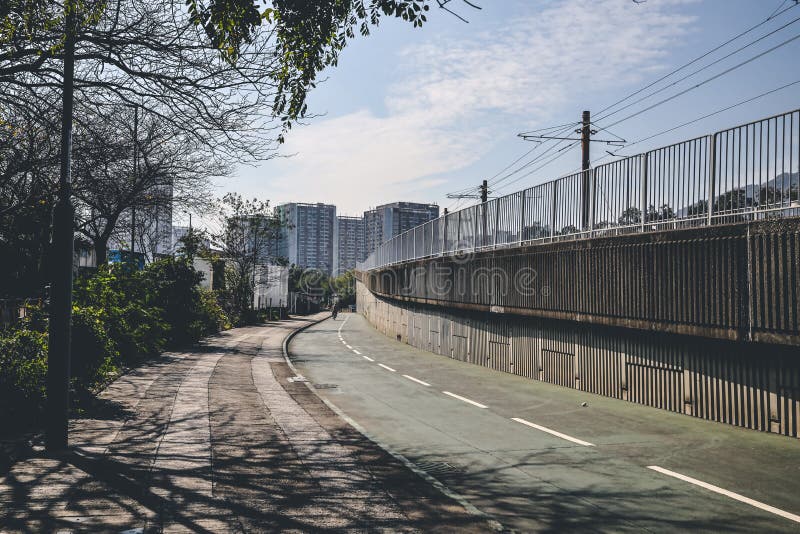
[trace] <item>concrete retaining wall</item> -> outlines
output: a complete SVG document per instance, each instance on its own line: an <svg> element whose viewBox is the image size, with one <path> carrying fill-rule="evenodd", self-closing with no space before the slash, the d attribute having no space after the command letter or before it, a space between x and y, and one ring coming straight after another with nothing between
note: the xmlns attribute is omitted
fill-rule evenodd
<svg viewBox="0 0 800 534"><path fill-rule="evenodd" d="M359 310L381 333L421 349L455 359L534 379L724 423L797 437L800 420L800 354L796 346L723 340L616 327L605 325L477 310L451 308L379 296L358 281L357 296ZM677 293L690 290L682 287Z"/></svg>

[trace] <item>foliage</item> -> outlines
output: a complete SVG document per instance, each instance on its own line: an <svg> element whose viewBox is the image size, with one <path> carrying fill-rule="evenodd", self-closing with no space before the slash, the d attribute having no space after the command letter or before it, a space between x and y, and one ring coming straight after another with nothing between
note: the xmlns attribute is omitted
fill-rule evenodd
<svg viewBox="0 0 800 534"><path fill-rule="evenodd" d="M144 357L157 353L166 347L191 343L204 336L230 326L213 292L197 287L201 275L185 258L159 260L140 272L121 264L100 267L96 273L77 279L74 291L71 373L74 393L77 399L83 399L116 375L121 367L136 364ZM47 360L47 318L45 310L33 308L26 319L5 332L0 332L0 424L19 414L34 416L44 407Z"/></svg>
<svg viewBox="0 0 800 534"><path fill-rule="evenodd" d="M118 371L119 353L116 349L116 345L106 328L104 310L96 307L87 307L73 306L71 374L77 390L87 391L104 382L109 376L114 374Z"/></svg>
<svg viewBox="0 0 800 534"><path fill-rule="evenodd" d="M258 33L257 29L266 21L277 40L272 51L278 62L272 76L276 89L272 115L281 118L285 129L291 128L292 122L305 116L307 110L306 99L308 91L315 87L317 75L327 67L337 65L340 53L357 32L364 36L369 35L372 27L378 26L382 16L400 18L419 28L427 19L427 14L434 0L320 0L310 2L306 0L273 0L268 7L262 8L259 0L187 0L192 22L203 28L212 43L227 61L234 63L241 57L240 51L244 45L252 43ZM449 11L445 6L451 0L436 0L437 5ZM466 0L465 4L477 7ZM281 134L278 141L284 141Z"/></svg>
<svg viewBox="0 0 800 534"><path fill-rule="evenodd" d="M168 322L167 342L172 345L181 345L194 342L204 336L218 331L228 322L226 316L213 297L199 287L202 276L186 259L167 258L148 265L142 273L142 281L147 291L145 305L162 308L164 317Z"/></svg>
<svg viewBox="0 0 800 534"><path fill-rule="evenodd" d="M237 194L230 193L221 198L218 216L222 231L213 237L226 264L224 270L225 289L222 293L222 299L226 312L236 325L254 321L256 317L253 311L255 281L263 272L263 267L270 263L279 263L278 248L285 222L280 213L270 213L268 202L255 199L245 199Z"/></svg>
<svg viewBox="0 0 800 534"><path fill-rule="evenodd" d="M76 281L74 295L75 302L81 306L92 306L104 310L104 321L110 335L114 339L122 361L127 364L131 364L144 356L156 354L164 348L169 325L164 321L162 310L158 307L146 305L146 286L141 273L131 270L127 265L115 264L101 267L94 275L80 278Z"/></svg>
<svg viewBox="0 0 800 534"><path fill-rule="evenodd" d="M335 278L331 278L330 283L333 291L337 295L339 304L343 306L353 304L355 304L355 275L354 271L350 270Z"/></svg>
<svg viewBox="0 0 800 534"><path fill-rule="evenodd" d="M13 421L20 417L24 418L43 408L45 395L47 362L47 333L27 328L20 328L4 333L0 332L0 420Z"/></svg>

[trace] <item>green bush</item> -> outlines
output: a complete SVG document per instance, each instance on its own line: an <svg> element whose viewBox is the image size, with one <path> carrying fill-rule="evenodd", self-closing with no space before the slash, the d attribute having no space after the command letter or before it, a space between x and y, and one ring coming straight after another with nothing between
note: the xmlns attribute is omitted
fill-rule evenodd
<svg viewBox="0 0 800 534"><path fill-rule="evenodd" d="M160 307L145 304L147 293L147 285L141 272L133 272L125 265L112 265L105 269L100 270L93 276L81 279L75 283L75 302L83 306L89 306L102 309L105 313L103 319L110 337L114 340L122 361L127 364L134 364L144 356L156 354L164 349L169 327L163 318L163 311Z"/></svg>
<svg viewBox="0 0 800 534"><path fill-rule="evenodd" d="M203 274L194 269L185 259L167 258L148 265L142 273L148 292L148 303L163 308L164 317L169 326L169 344L174 345L182 345L195 342L204 336L218 331L227 325L228 320L213 294L199 287Z"/></svg>
<svg viewBox="0 0 800 534"><path fill-rule="evenodd" d="M93 389L107 380L109 376L118 372L119 355L114 341L109 334L103 319L106 312L101 308L73 306L71 357L71 372L76 391L87 391Z"/></svg>
<svg viewBox="0 0 800 534"><path fill-rule="evenodd" d="M0 419L6 423L30 418L44 407L47 365L47 333L26 329L18 329L0 333Z"/></svg>
<svg viewBox="0 0 800 534"><path fill-rule="evenodd" d="M183 259L166 259L153 263L140 272L123 265L103 267L92 275L76 280L73 305L71 374L74 395L80 406L84 399L118 373L120 364L134 364L143 357L161 352L168 345L184 345L231 326L214 292L198 287L202 275ZM25 320L6 331L0 331L0 424L8 425L12 421L33 421L44 406L46 394L48 320L46 310L32 309Z"/></svg>

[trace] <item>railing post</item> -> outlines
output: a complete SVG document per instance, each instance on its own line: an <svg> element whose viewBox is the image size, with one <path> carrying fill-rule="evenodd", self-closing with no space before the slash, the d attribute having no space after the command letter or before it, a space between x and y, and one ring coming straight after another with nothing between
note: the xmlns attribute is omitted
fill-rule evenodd
<svg viewBox="0 0 800 534"><path fill-rule="evenodd" d="M448 224L449 214L445 213L443 217L442 240L442 245L440 253L443 257L446 251L446 246L448 238Z"/></svg>
<svg viewBox="0 0 800 534"><path fill-rule="evenodd" d="M553 239L555 235L556 220L557 206L557 197L559 180L553 181L552 196L552 201L551 224L551 239Z"/></svg>
<svg viewBox="0 0 800 534"><path fill-rule="evenodd" d="M647 209L648 179L648 153L642 154L640 177L641 181L640 192L640 228L643 233L645 230L645 225Z"/></svg>
<svg viewBox="0 0 800 534"><path fill-rule="evenodd" d="M716 195L716 172L717 160L716 140L717 134L713 134L709 136L709 156L708 179L707 222L708 226L712 224L712 219L714 208L714 199Z"/></svg>
<svg viewBox="0 0 800 534"><path fill-rule="evenodd" d="M493 245L495 249L497 247L498 233L500 213L500 199L494 200L496 214L495 215L495 221L494 234Z"/></svg>
<svg viewBox="0 0 800 534"><path fill-rule="evenodd" d="M591 173L590 177L591 183L590 182L591 200L589 218L589 237L593 237L596 223L595 219L596 203L596 169L594 168L587 171Z"/></svg>
<svg viewBox="0 0 800 534"><path fill-rule="evenodd" d="M456 252L460 246L461 238L461 216L463 210L461 210L457 212L457 227L455 248Z"/></svg>
<svg viewBox="0 0 800 534"><path fill-rule="evenodd" d="M485 204L482 203L475 207L474 227L473 231L472 244L473 252L477 251L478 245L478 236L481 235L481 246L483 246L483 240L485 232L480 234L479 233L479 219L485 222L483 226L485 228L486 213L485 212ZM480 218L478 211L480 207L481 213Z"/></svg>
<svg viewBox="0 0 800 534"><path fill-rule="evenodd" d="M519 241L522 242L524 241L525 215L526 207L526 194L527 190L523 190L521 193L521 213L519 233Z"/></svg>

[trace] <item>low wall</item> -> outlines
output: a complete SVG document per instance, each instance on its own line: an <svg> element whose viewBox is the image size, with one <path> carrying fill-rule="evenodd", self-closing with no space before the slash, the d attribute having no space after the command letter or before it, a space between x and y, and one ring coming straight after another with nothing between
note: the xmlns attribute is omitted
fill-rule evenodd
<svg viewBox="0 0 800 534"><path fill-rule="evenodd" d="M359 278L377 295L418 304L433 304L462 310L527 316L731 340L800 346L800 219L793 218L649 233L553 243L480 252L468 257L435 257L360 273Z"/></svg>
<svg viewBox="0 0 800 534"><path fill-rule="evenodd" d="M637 330L606 325L433 305L378 296L359 280L357 284L358 309L377 330L392 338L443 356L534 379L724 423L797 437L800 420L800 354L796 346L742 342Z"/></svg>

